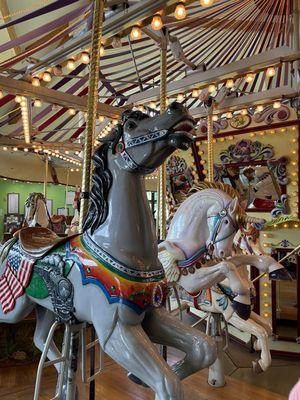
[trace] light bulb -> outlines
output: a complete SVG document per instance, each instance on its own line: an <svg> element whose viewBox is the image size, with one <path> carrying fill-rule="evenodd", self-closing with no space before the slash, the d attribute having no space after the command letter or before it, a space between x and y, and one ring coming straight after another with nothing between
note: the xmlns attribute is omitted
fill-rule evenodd
<svg viewBox="0 0 300 400"><path fill-rule="evenodd" d="M28 148L24 148L23 150L24 152L28 152Z"/></svg>
<svg viewBox="0 0 300 400"><path fill-rule="evenodd" d="M218 122L218 115L213 115L212 118L212 120L216 122L217 120Z"/></svg>
<svg viewBox="0 0 300 400"><path fill-rule="evenodd" d="M152 20L151 25L151 26L153 30L160 30L162 28L163 24L162 19L160 15L161 14L158 14L154 15L154 16Z"/></svg>
<svg viewBox="0 0 300 400"><path fill-rule="evenodd" d="M43 74L42 78L44 82L50 82L51 80L51 75L49 71L45 71Z"/></svg>
<svg viewBox="0 0 300 400"><path fill-rule="evenodd" d="M0 88L0 98L1 100L4 96L4 94L2 90Z"/></svg>
<svg viewBox="0 0 300 400"><path fill-rule="evenodd" d="M152 100L149 104L149 107L153 109L157 108L156 107L156 103L153 101Z"/></svg>
<svg viewBox="0 0 300 400"><path fill-rule="evenodd" d="M227 112L226 114L226 118L229 119L230 119L234 116L233 115L231 112Z"/></svg>
<svg viewBox="0 0 300 400"><path fill-rule="evenodd" d="M15 98L15 102L20 104L22 101L22 96L20 95L16 95Z"/></svg>
<svg viewBox="0 0 300 400"><path fill-rule="evenodd" d="M3 146L3 150L6 151L9 149L5 146Z"/></svg>
<svg viewBox="0 0 300 400"><path fill-rule="evenodd" d="M253 82L255 75L253 74L247 74L245 78L246 82L249 83Z"/></svg>
<svg viewBox="0 0 300 400"><path fill-rule="evenodd" d="M75 69L75 61L72 57L72 59L69 59L67 62L67 68L70 72L71 71Z"/></svg>
<svg viewBox="0 0 300 400"><path fill-rule="evenodd" d="M273 108L275 109L279 109L281 106L281 102L279 101L275 101L273 104Z"/></svg>
<svg viewBox="0 0 300 400"><path fill-rule="evenodd" d="M142 32L139 26L134 26L131 31L130 36L132 40L136 40L141 39L142 33Z"/></svg>
<svg viewBox="0 0 300 400"><path fill-rule="evenodd" d="M203 7L208 7L213 5L214 1L215 0L200 0L200 5Z"/></svg>
<svg viewBox="0 0 300 400"><path fill-rule="evenodd" d="M63 71L62 70L62 66L60 65L55 65L57 66L53 67L53 74L56 76L61 76Z"/></svg>
<svg viewBox="0 0 300 400"><path fill-rule="evenodd" d="M102 45L104 44L101 44L100 49L100 55L101 57L104 56L105 50L104 46Z"/></svg>
<svg viewBox="0 0 300 400"><path fill-rule="evenodd" d="M230 89L234 87L234 80L232 79L228 79L226 82L225 87L226 85L226 88Z"/></svg>
<svg viewBox="0 0 300 400"><path fill-rule="evenodd" d="M193 89L192 93L192 97L195 98L199 97L199 90L197 89Z"/></svg>
<svg viewBox="0 0 300 400"><path fill-rule="evenodd" d="M40 86L40 81L38 77L33 77L31 82L33 86L38 87Z"/></svg>
<svg viewBox="0 0 300 400"><path fill-rule="evenodd" d="M211 83L208 87L208 92L211 93L212 93L216 91L216 85L212 84Z"/></svg>
<svg viewBox="0 0 300 400"><path fill-rule="evenodd" d="M75 115L76 112L74 108L70 107L68 111L70 115Z"/></svg>
<svg viewBox="0 0 300 400"><path fill-rule="evenodd" d="M99 121L100 122L104 122L105 118L105 117L101 115L98 117Z"/></svg>
<svg viewBox="0 0 300 400"><path fill-rule="evenodd" d="M262 112L264 109L263 105L259 105L256 107L256 111L258 112Z"/></svg>
<svg viewBox="0 0 300 400"><path fill-rule="evenodd" d="M139 107L138 105L138 109L140 112L144 112L144 108L141 104ZM106 128L110 130L112 129L109 129L109 127Z"/></svg>
<svg viewBox="0 0 300 400"><path fill-rule="evenodd" d="M81 54L80 61L84 64L89 64L90 60L90 57L88 52L82 52Z"/></svg>
<svg viewBox="0 0 300 400"><path fill-rule="evenodd" d="M176 7L175 10L174 15L177 20L181 20L185 18L186 16L186 10L185 5L181 2L179 2Z"/></svg>
<svg viewBox="0 0 300 400"><path fill-rule="evenodd" d="M35 99L34 102L34 106L37 107L42 107L42 101L39 99Z"/></svg>
<svg viewBox="0 0 300 400"><path fill-rule="evenodd" d="M269 67L266 72L267 77L274 77L276 72L274 67Z"/></svg>
<svg viewBox="0 0 300 400"><path fill-rule="evenodd" d="M242 115L247 115L248 113L247 109L242 109L241 112Z"/></svg>
<svg viewBox="0 0 300 400"><path fill-rule="evenodd" d="M180 102L184 100L184 94L180 93L177 95L177 101Z"/></svg>
<svg viewBox="0 0 300 400"><path fill-rule="evenodd" d="M19 148L15 147L14 146L13 151L17 152L15 151L18 151L18 149Z"/></svg>

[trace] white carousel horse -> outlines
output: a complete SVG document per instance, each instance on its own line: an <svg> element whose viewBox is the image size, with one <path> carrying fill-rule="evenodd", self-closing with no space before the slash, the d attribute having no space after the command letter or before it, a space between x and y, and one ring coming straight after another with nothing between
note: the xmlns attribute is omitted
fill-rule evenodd
<svg viewBox="0 0 300 400"><path fill-rule="evenodd" d="M232 290L227 280L223 281L202 292L199 297L194 299L194 306L198 309L208 313L220 313L228 323L241 331L255 336L256 340L253 345L256 351L261 351L260 358L252 363L254 371L258 373L266 371L271 366L271 356L269 346L268 339L272 334L272 329L271 325L267 319L252 311L248 320L244 320L235 313L232 304ZM286 279L287 275L284 271L281 265L277 263L262 250L259 240L259 230L251 225L247 225L248 230L240 229L237 233L234 239L235 249L235 253L240 253L242 250L250 255L266 256L266 262L256 265L260 272L269 273L269 276L274 279ZM249 276L247 265L237 265L240 276L244 281L248 282L248 286L251 292L255 290Z"/></svg>
<svg viewBox="0 0 300 400"><path fill-rule="evenodd" d="M239 228L239 224L247 221L247 217L239 205L237 198L233 199L229 194L219 189L210 188L197 191L185 200L176 211L169 228L166 240L159 245L159 258L165 270L168 282L177 284L190 294L196 294L213 285L224 280L226 274L232 291L236 295L232 303L233 307L243 319L249 318L251 310L250 301L250 288L246 281L236 273L236 266L240 265L241 259L234 257L225 260L225 257L231 256L234 236ZM259 265L267 260L257 260L254 256L252 261ZM258 223L263 221L255 219Z"/></svg>
<svg viewBox="0 0 300 400"><path fill-rule="evenodd" d="M135 375L156 392L158 400L183 400L183 391L180 380L215 362L216 352L213 341L203 334L179 321L162 307L166 294L166 283L157 252L157 244L153 221L145 191L144 175L153 172L176 148L187 149L192 139L191 131L194 123L183 107L175 102L164 114L151 118L140 112L126 112L121 122L96 152L94 157L95 165L91 198L91 206L85 225L84 234L59 241L44 228L27 228L20 231L18 240L9 250L3 262L5 270L0 279L1 323L15 323L21 321L38 305L43 312L37 326L44 332L49 331L53 314L68 324L78 321L87 321L94 325L102 349L119 364ZM178 348L186 354L185 358L171 368L160 355L154 343ZM76 358L72 358L66 378L72 394L67 400L75 399L74 383L76 364ZM11 298L8 277L14 276L17 290ZM228 210L232 219L236 219L236 202L231 201ZM222 278L233 274L233 270L223 269ZM242 294L237 283L236 292ZM56 355L48 353L50 359Z"/></svg>
<svg viewBox="0 0 300 400"><path fill-rule="evenodd" d="M50 222L50 217L47 209L46 200L42 193L30 193L25 202L25 215L24 220L25 226L32 227L48 227Z"/></svg>

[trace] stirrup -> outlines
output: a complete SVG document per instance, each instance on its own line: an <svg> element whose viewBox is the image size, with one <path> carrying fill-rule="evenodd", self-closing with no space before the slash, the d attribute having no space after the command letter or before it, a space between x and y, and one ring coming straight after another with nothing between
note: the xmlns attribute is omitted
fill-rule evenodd
<svg viewBox="0 0 300 400"><path fill-rule="evenodd" d="M96 339L91 342L87 344L86 341L86 334L87 326L85 325L81 331L82 357L82 380L84 384L92 382L103 370L104 368L104 352L100 344L100 343L99 339ZM87 370L86 362L87 356L87 352L97 346L97 344L99 344L100 352L100 363L99 367L95 373L94 371L93 375L92 375L88 377ZM93 325L91 329L94 329Z"/></svg>

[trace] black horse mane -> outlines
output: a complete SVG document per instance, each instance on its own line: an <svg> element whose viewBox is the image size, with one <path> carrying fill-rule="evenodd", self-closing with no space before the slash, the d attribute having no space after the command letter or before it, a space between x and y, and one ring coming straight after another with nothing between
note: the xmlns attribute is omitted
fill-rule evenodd
<svg viewBox="0 0 300 400"><path fill-rule="evenodd" d="M92 178L92 187L90 195L90 204L88 212L84 222L83 230L91 229L91 234L104 223L108 214L108 197L109 191L112 185L112 175L108 167L107 157L108 151L111 147L113 153L115 153L115 149L123 133L123 126L127 119L132 118L136 120L140 120L149 117L139 111L132 111L126 110L122 116L122 122L115 127L108 136L103 139L103 143L95 152L93 157L94 167Z"/></svg>

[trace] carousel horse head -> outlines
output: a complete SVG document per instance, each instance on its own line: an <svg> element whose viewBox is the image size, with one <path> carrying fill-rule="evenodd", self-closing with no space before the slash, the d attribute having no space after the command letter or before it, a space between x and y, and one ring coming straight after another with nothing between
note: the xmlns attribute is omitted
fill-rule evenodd
<svg viewBox="0 0 300 400"><path fill-rule="evenodd" d="M34 227L39 226L44 227L48 227L49 223L49 218L46 204L46 200L43 194L34 192L35 193L30 193L25 202L25 218L26 224L30 227Z"/></svg>
<svg viewBox="0 0 300 400"><path fill-rule="evenodd" d="M174 102L167 109L163 114L151 117L139 111L125 111L122 116L122 120L111 133L111 134L102 141L104 142L96 151L93 158L95 168L92 180L93 184L90 196L91 202L89 212L84 224L84 230L91 228L92 233L105 222L108 212L108 194L112 186L113 180L124 172L127 178L133 178L134 175L145 175L152 172L163 163L166 158L178 148L187 150L194 138L193 133L195 123L188 113L187 109L178 103Z"/></svg>
<svg viewBox="0 0 300 400"><path fill-rule="evenodd" d="M189 256L194 253L196 257L199 251L205 249L212 258L222 258L230 256L232 252L233 239L240 226L247 223L247 217L244 210L240 205L240 201L237 193L231 186L223 184L202 182L191 189L192 195L183 202L176 212L173 219L167 236L167 240L179 243L186 255ZM257 223L263 220L255 219Z"/></svg>
<svg viewBox="0 0 300 400"><path fill-rule="evenodd" d="M122 120L111 133L104 141L108 143L114 158L115 163L122 169L134 173L147 174L152 172L163 163L163 162L176 148L187 150L193 140L194 122L185 107L174 101L163 114L154 117L150 117L146 114L139 111L125 111L122 116Z"/></svg>

